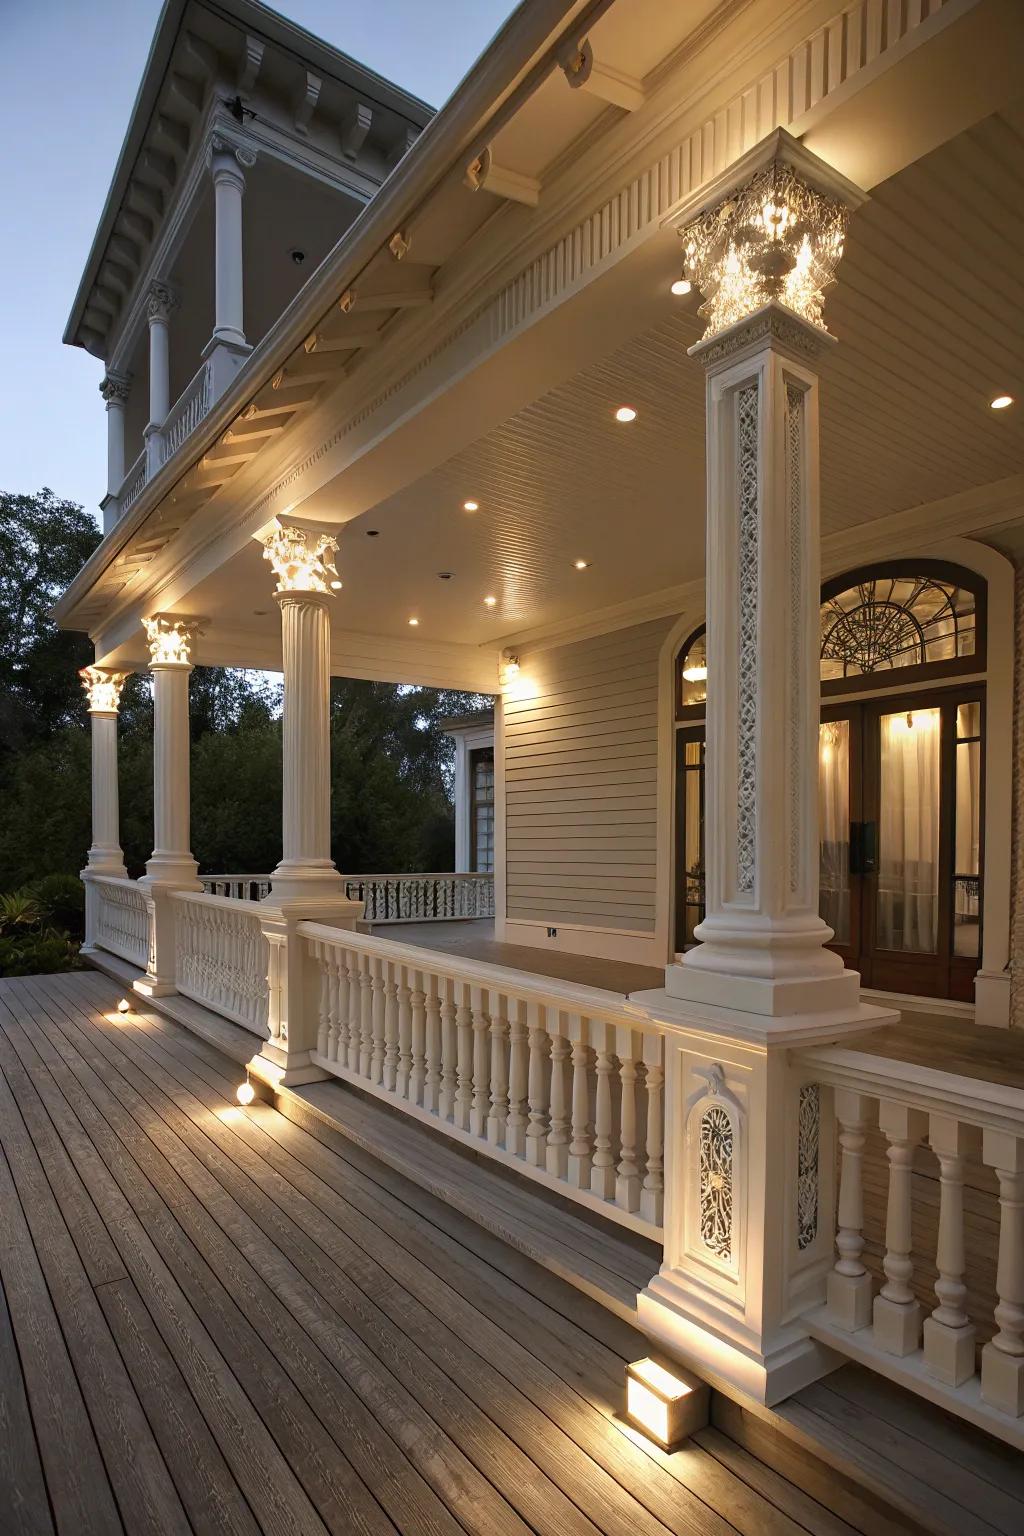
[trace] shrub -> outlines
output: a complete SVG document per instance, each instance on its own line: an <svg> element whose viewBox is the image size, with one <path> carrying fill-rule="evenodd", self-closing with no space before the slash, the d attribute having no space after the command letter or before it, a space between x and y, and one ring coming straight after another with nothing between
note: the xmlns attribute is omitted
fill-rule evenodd
<svg viewBox="0 0 1024 1536"><path fill-rule="evenodd" d="M77 876L55 872L31 883L27 889L42 911L43 919L79 938L83 937L84 925L85 891L81 881Z"/></svg>
<svg viewBox="0 0 1024 1536"><path fill-rule="evenodd" d="M44 975L82 968L76 945L67 935L50 928L42 931L0 935L0 976Z"/></svg>

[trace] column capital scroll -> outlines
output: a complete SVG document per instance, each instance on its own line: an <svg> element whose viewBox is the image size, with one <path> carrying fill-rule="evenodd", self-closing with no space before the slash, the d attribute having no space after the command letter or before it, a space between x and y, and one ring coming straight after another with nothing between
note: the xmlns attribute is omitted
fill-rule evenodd
<svg viewBox="0 0 1024 1536"><path fill-rule="evenodd" d="M221 171L241 177L243 172L253 167L257 159L257 150L251 146L238 143L232 138L216 130L211 136L207 144L206 159L207 166L215 176Z"/></svg>
<svg viewBox="0 0 1024 1536"><path fill-rule="evenodd" d="M114 372L108 372L100 383L98 387L102 397L108 406L115 404L125 405L128 400L133 376L129 373L121 374Z"/></svg>
<svg viewBox="0 0 1024 1536"><path fill-rule="evenodd" d="M171 614L158 614L142 620L151 656L150 669L169 667L192 668L192 649L206 620L191 616L178 616Z"/></svg>
<svg viewBox="0 0 1024 1536"><path fill-rule="evenodd" d="M89 714L117 714L120 697L124 683L131 673L106 669L92 665L79 669L79 676L87 696Z"/></svg>
<svg viewBox="0 0 1024 1536"><path fill-rule="evenodd" d="M708 323L700 346L759 315L770 306L777 307L827 337L823 309L825 291L836 281L836 271L843 254L850 212L864 200L864 194L785 131L777 129L671 218L682 240L684 274L705 296L698 312Z"/></svg>
<svg viewBox="0 0 1024 1536"><path fill-rule="evenodd" d="M338 545L337 539L318 524L303 523L292 518L279 517L256 537L263 546L264 557L271 565L277 578L276 595L325 595L342 588L334 558Z"/></svg>
<svg viewBox="0 0 1024 1536"><path fill-rule="evenodd" d="M147 291L146 310L148 319L167 321L172 311L179 306L179 296L172 286L162 281L155 280L150 283Z"/></svg>

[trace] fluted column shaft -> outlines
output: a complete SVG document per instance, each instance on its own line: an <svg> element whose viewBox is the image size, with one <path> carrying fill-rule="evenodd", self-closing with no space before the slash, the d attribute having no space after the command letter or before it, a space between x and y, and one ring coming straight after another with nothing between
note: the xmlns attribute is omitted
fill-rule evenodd
<svg viewBox="0 0 1024 1536"><path fill-rule="evenodd" d="M190 752L188 688L192 666L183 663L163 664L153 663L151 667L153 682L154 718L153 755L154 783L154 850L147 864L147 879L151 882L196 884L197 866L190 849Z"/></svg>

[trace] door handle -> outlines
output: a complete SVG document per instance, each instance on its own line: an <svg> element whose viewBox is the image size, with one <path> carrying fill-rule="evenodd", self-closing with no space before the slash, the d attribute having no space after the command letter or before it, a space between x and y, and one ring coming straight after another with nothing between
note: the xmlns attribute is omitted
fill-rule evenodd
<svg viewBox="0 0 1024 1536"><path fill-rule="evenodd" d="M874 874L877 870L877 824L873 821L856 821L850 823L849 842L850 849L849 860L849 870L852 875Z"/></svg>

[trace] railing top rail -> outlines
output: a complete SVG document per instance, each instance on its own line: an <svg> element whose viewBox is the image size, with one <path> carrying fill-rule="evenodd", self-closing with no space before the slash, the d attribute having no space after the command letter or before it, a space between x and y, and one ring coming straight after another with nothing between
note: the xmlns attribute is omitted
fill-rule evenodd
<svg viewBox="0 0 1024 1536"><path fill-rule="evenodd" d="M416 970L439 972L458 982L482 987L529 1002L535 1002L646 1034L665 1034L665 1029L656 1022L627 1012L625 996L587 985L521 971L489 962L477 961L449 951L435 950L313 922L299 922L298 929L300 936L395 962Z"/></svg>
<svg viewBox="0 0 1024 1536"><path fill-rule="evenodd" d="M902 1103L929 1113L953 1114L960 1120L983 1129L1005 1130L1024 1136L1024 1089L1014 1086L946 1071L901 1059L874 1055L869 1051L837 1046L814 1046L794 1052L794 1060L800 1065L813 1067L816 1078L824 1084Z"/></svg>
<svg viewBox="0 0 1024 1536"><path fill-rule="evenodd" d="M146 460L146 450L144 446L132 464L128 466L116 493L120 495L130 488L140 473L144 471Z"/></svg>
<svg viewBox="0 0 1024 1536"><path fill-rule="evenodd" d="M166 428L186 405L194 395L200 391L207 378L209 370L209 363L205 359L201 364L192 378L172 405L161 426L162 430Z"/></svg>
<svg viewBox="0 0 1024 1536"><path fill-rule="evenodd" d="M233 873L201 874L197 877L205 883L214 883L270 881L271 877L268 873Z"/></svg>
<svg viewBox="0 0 1024 1536"><path fill-rule="evenodd" d="M410 881L419 880L449 879L486 881L494 878L493 872L484 872L445 871L439 872L348 874L343 877L349 882L365 881L402 880Z"/></svg>
<svg viewBox="0 0 1024 1536"><path fill-rule="evenodd" d="M131 878L109 875L89 875L89 882L95 885L102 885L124 889L138 890L140 897L143 893L138 881Z"/></svg>

